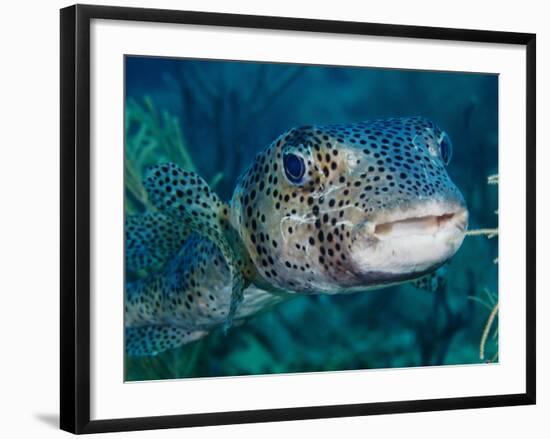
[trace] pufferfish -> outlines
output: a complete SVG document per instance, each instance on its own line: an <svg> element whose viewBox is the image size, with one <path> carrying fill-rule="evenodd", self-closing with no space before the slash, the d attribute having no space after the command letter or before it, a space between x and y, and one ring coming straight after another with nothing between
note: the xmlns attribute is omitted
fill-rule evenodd
<svg viewBox="0 0 550 439"><path fill-rule="evenodd" d="M145 172L144 187L157 211L126 218L126 270L147 270L150 274L142 279L126 282L125 339L127 353L132 356L153 355L200 339L219 326L227 328L262 310L300 295L317 294L343 294L380 288L409 281L423 281L446 263L461 246L468 224L468 212L462 195L445 170L452 153L452 145L448 135L432 122L422 117L382 119L359 123L295 127L282 134L257 155L239 179L230 201L224 204L200 176L170 163L154 165Z"/></svg>

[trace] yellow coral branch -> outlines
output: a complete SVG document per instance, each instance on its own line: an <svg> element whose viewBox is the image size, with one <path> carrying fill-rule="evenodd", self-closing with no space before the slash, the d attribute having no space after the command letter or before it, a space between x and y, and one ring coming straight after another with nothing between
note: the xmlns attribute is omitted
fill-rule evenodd
<svg viewBox="0 0 550 439"><path fill-rule="evenodd" d="M481 229L467 230L465 234L469 236L477 236L482 235L487 236L488 240L498 235L498 228L484 228L486 229Z"/></svg>
<svg viewBox="0 0 550 439"><path fill-rule="evenodd" d="M485 359L485 350L486 342L490 332L491 327L497 315L498 311L498 303L494 305L494 306L485 325L480 343L480 359L483 360Z"/></svg>

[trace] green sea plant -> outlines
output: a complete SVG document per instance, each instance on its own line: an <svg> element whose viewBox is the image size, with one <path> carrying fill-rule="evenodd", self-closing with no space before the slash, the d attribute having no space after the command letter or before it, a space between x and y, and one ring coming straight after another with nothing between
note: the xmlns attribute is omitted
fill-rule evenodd
<svg viewBox="0 0 550 439"><path fill-rule="evenodd" d="M126 101L125 116L125 169L126 213L131 214L153 209L147 198L146 192L142 184L143 173L147 166L164 162L172 162L189 171L196 171L196 166L189 152L181 131L179 118L173 116L166 110L161 111L157 109L153 101L149 96L145 96L141 102L131 98ZM218 173L210 180L210 185L214 187L222 180L224 174Z"/></svg>
<svg viewBox="0 0 550 439"><path fill-rule="evenodd" d="M287 65L281 73L280 67L267 64L244 64L238 77L228 69L221 69L213 73L206 64L201 62L191 62L178 65L171 73L167 73L165 78L172 83L180 100L182 122L188 127L207 122L210 127L210 140L212 148L215 153L212 157L212 167L220 170L229 182L233 182L243 171L243 162L247 162L247 145L250 141L249 134L281 97L287 93L289 88L303 73L304 69ZM189 130L186 134L191 145L201 144L203 134L198 130ZM246 92L241 92L242 83L247 83ZM227 196L227 192L218 195Z"/></svg>

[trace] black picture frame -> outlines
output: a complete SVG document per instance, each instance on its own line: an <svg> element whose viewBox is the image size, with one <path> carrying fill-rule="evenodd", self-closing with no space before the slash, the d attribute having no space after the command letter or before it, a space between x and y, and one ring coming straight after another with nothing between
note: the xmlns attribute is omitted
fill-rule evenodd
<svg viewBox="0 0 550 439"><path fill-rule="evenodd" d="M76 434L151 429L339 417L535 404L536 396L535 306L535 241L535 160L536 34L351 22L167 10L81 5L61 9L60 31L61 137L61 274L60 425L62 429ZM527 294L526 303L526 392L515 394L341 405L143 417L137 418L90 420L90 132L90 23L92 19L121 20L283 30L429 39L521 45L526 47L526 144L527 148L526 239Z"/></svg>

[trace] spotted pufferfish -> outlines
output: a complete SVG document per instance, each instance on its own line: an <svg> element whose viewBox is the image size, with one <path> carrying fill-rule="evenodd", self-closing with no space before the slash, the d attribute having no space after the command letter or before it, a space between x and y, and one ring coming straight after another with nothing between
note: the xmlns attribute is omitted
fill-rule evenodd
<svg viewBox="0 0 550 439"><path fill-rule="evenodd" d="M129 271L146 270L150 275L126 283L125 320L125 341L127 353L132 356L153 355L200 339L216 328L226 328L274 305L304 294L342 294L379 288L410 281L433 285L434 273L454 255L462 244L467 227L468 213L463 196L445 171L452 152L449 136L432 122L422 117L382 119L359 123L295 127L282 134L257 156L240 178L229 203L223 203L202 178L171 163L155 165L147 169L143 181L149 197L157 211L126 218L126 264Z"/></svg>

